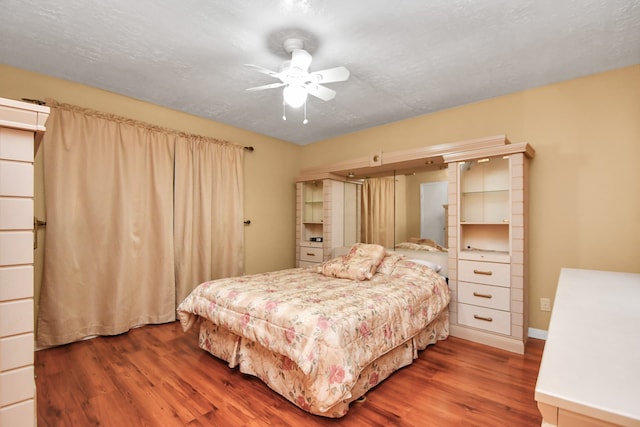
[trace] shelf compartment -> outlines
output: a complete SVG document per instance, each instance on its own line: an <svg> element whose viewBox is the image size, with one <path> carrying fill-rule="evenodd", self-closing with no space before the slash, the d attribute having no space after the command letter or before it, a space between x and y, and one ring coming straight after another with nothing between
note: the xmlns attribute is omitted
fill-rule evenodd
<svg viewBox="0 0 640 427"><path fill-rule="evenodd" d="M494 252L510 254L510 227L509 223L491 224L474 224L460 223L460 251Z"/></svg>
<svg viewBox="0 0 640 427"><path fill-rule="evenodd" d="M497 191L467 192L461 193L461 212L460 223L507 223L510 216L509 207L509 190L501 190Z"/></svg>
<svg viewBox="0 0 640 427"><path fill-rule="evenodd" d="M302 222L306 224L321 224L323 221L323 207L324 203L323 196L323 185L322 181L313 181L303 183L302 208L303 209L302 216Z"/></svg>

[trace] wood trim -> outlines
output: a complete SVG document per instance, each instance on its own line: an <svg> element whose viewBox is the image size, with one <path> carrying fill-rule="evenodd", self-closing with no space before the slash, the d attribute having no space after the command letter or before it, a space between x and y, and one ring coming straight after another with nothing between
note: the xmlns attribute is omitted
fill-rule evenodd
<svg viewBox="0 0 640 427"><path fill-rule="evenodd" d="M372 154L362 157L332 164L311 167L301 170L301 175L297 177L296 181L307 181L317 179L321 176L327 177L329 175L339 176L342 181L349 178L348 174L353 174L357 178L386 175L393 171L417 169L423 170L431 168L436 169L443 167L445 156L460 154L510 145L506 135L497 135L488 137L434 145L411 149L388 152L380 152L381 158L380 163L372 163Z"/></svg>
<svg viewBox="0 0 640 427"><path fill-rule="evenodd" d="M504 155L508 155L518 153L524 153L525 156L530 159L535 156L535 150L526 142L497 146L488 147L475 150L445 154L443 157L445 163L470 160L487 157L492 157Z"/></svg>
<svg viewBox="0 0 640 427"><path fill-rule="evenodd" d="M400 164L418 159L426 159L436 157L441 157L450 153L455 153L497 146L503 146L510 143L505 135L498 135L487 137L429 146L412 149L383 153L383 164Z"/></svg>
<svg viewBox="0 0 640 427"><path fill-rule="evenodd" d="M345 176L337 175L333 173L323 172L325 173L320 173L305 175L301 175L296 177L296 182L316 181L321 180L329 179L337 181L343 182L347 180Z"/></svg>
<svg viewBox="0 0 640 427"><path fill-rule="evenodd" d="M524 354L525 348L525 342L522 340L516 339L510 336L504 336L460 326L456 324L450 324L450 332L451 336L457 337L478 343L487 345L520 354Z"/></svg>
<svg viewBox="0 0 640 427"><path fill-rule="evenodd" d="M359 157L355 159L339 162L328 165L324 165L316 166L300 170L302 177L306 177L308 175L320 174L325 173L329 173L337 171L366 168L370 167L370 160L368 155L363 157Z"/></svg>

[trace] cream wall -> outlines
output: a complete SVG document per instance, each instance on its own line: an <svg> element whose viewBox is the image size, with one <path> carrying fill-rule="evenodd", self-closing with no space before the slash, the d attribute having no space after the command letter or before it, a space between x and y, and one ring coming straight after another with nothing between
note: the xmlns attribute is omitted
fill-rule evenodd
<svg viewBox="0 0 640 427"><path fill-rule="evenodd" d="M530 166L530 327L547 331L550 314L539 310L539 297L554 297L560 268L565 267L633 272L640 271L640 65L608 72L504 96L374 128L316 143L303 147L301 168L357 158L376 151L393 151L500 134L506 134L512 142L528 141L537 153Z"/></svg>
<svg viewBox="0 0 640 427"><path fill-rule="evenodd" d="M293 267L295 262L295 177L299 172L300 147L290 143L147 103L123 96L55 78L6 66L0 64L0 97L19 100L23 98L38 99L52 98L58 101L77 105L119 115L169 128L230 141L236 144L255 147L255 152L245 152L245 219L251 219L251 225L245 227L245 270L247 274ZM42 197L37 197L38 212L44 212ZM36 177L42 189L41 176L37 173ZM38 217L43 218L45 214L39 213Z"/></svg>

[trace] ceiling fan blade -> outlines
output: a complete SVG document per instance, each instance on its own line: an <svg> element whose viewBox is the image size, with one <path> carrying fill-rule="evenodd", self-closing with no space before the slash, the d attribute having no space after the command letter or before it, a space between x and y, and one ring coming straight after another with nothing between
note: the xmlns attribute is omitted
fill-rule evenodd
<svg viewBox="0 0 640 427"><path fill-rule="evenodd" d="M279 73L270 70L260 66L252 64L243 64L246 66L254 69L257 71L275 78L279 78Z"/></svg>
<svg viewBox="0 0 640 427"><path fill-rule="evenodd" d="M350 73L345 67L342 66L333 68L314 72L310 73L311 80L317 83L327 83L345 81L349 79Z"/></svg>
<svg viewBox="0 0 640 427"><path fill-rule="evenodd" d="M246 91L256 91L275 88L281 87L285 85L285 83L280 82L278 83L274 83L255 87L247 88Z"/></svg>
<svg viewBox="0 0 640 427"><path fill-rule="evenodd" d="M301 71L307 72L312 61L312 57L309 53L302 49L293 49L292 52L291 67L299 68Z"/></svg>
<svg viewBox="0 0 640 427"><path fill-rule="evenodd" d="M310 83L304 86L308 94L312 95L324 101L329 101L333 99L336 95L336 91L320 85L314 83Z"/></svg>

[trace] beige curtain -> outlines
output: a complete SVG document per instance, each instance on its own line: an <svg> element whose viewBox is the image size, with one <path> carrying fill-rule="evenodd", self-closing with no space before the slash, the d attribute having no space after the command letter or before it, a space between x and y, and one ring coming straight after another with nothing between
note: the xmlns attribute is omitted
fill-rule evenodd
<svg viewBox="0 0 640 427"><path fill-rule="evenodd" d="M175 156L175 253L176 279L176 304L178 304L200 283L208 280L239 275L243 273L243 155L244 151L242 147L201 138L190 137L180 139L176 145Z"/></svg>
<svg viewBox="0 0 640 427"><path fill-rule="evenodd" d="M394 177L383 177L381 178L369 178L364 181L362 189L362 241L365 243L376 243L391 249L394 245L394 181Z"/></svg>
<svg viewBox="0 0 640 427"><path fill-rule="evenodd" d="M36 344L43 347L76 341L88 336L119 334L139 325L174 321L177 293L184 293L189 280L202 281L208 275L238 274L242 269L242 180L235 179L227 190L219 190L216 180L227 179L227 167L231 164L231 175L242 177L241 147L195 137L125 119L55 102L47 101L52 107L43 144L45 195L47 230ZM206 225L206 214L219 210L225 213L211 219L212 224ZM230 208L217 198L233 194ZM199 171L192 174L187 169L192 166ZM191 230L188 239L182 230ZM205 163L220 155L213 164ZM191 184L190 194L184 187ZM235 215L232 221L225 215ZM208 236L199 244L203 234Z"/></svg>

